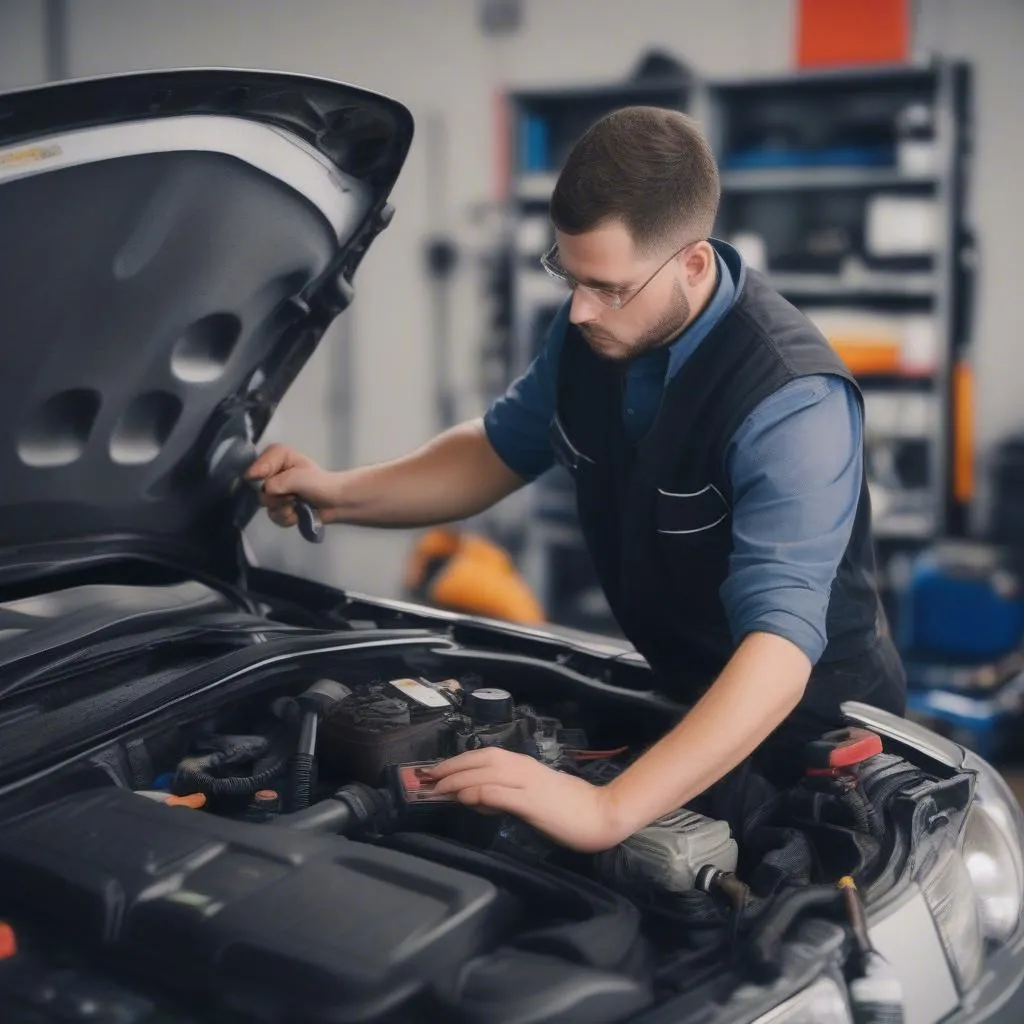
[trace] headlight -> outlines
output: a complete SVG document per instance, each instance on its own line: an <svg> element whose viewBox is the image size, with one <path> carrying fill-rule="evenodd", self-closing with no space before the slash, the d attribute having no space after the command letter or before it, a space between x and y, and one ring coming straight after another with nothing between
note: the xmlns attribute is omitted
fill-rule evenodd
<svg viewBox="0 0 1024 1024"><path fill-rule="evenodd" d="M1011 936L1019 924L1024 906L1024 819L1020 805L1002 776L978 755L968 752L965 759L965 767L977 773L975 797L964 832L963 853L967 871L977 895L983 930L987 938L1002 943Z"/></svg>
<svg viewBox="0 0 1024 1024"><path fill-rule="evenodd" d="M945 842L937 852L935 860L919 879L923 896L932 914L947 956L954 969L961 993L968 990L976 983L984 967L985 947L979 902L959 846L952 842Z"/></svg>
<svg viewBox="0 0 1024 1024"><path fill-rule="evenodd" d="M832 978L822 977L802 991L757 1019L753 1024L852 1024L852 1018L844 992Z"/></svg>

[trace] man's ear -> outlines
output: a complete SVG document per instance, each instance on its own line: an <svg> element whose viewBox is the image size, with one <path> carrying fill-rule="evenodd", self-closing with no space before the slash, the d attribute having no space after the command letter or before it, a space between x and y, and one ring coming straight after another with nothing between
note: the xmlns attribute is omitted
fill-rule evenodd
<svg viewBox="0 0 1024 1024"><path fill-rule="evenodd" d="M715 258L712 246L707 241L702 241L688 250L683 255L683 270L688 284L693 287L703 281L709 273L713 271Z"/></svg>

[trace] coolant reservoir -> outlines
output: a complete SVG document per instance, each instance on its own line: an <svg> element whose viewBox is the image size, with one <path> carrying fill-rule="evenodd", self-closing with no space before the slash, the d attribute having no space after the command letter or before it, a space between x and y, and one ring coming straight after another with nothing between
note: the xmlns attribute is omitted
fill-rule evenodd
<svg viewBox="0 0 1024 1024"><path fill-rule="evenodd" d="M653 886L673 891L684 891L694 888L695 875L704 865L711 865L725 872L734 872L737 866L738 848L727 822L709 818L681 807L631 836L622 843L598 856L598 869L610 881L635 883L644 879Z"/></svg>

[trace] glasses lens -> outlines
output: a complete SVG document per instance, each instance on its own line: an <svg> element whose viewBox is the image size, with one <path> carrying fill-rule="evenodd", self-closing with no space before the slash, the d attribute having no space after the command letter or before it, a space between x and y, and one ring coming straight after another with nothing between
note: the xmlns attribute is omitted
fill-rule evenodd
<svg viewBox="0 0 1024 1024"><path fill-rule="evenodd" d="M567 273L561 265L556 244L541 257L540 262L545 271L552 277L574 290L578 289L593 297L604 306L611 309L618 309L622 304L621 295L583 285L571 281Z"/></svg>
<svg viewBox="0 0 1024 1024"><path fill-rule="evenodd" d="M553 277L567 283L567 276L560 263L556 246L552 246L540 259L540 263L547 273Z"/></svg>
<svg viewBox="0 0 1024 1024"><path fill-rule="evenodd" d="M601 304L610 309L617 309L623 304L620 296L616 294L601 290L579 285L578 287L593 297Z"/></svg>

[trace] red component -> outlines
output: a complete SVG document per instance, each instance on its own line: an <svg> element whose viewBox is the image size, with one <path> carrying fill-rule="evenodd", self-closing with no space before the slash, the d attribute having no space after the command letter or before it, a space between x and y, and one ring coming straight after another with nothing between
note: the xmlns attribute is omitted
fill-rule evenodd
<svg viewBox="0 0 1024 1024"><path fill-rule="evenodd" d="M835 774L859 764L883 752L881 737L866 729L851 727L827 733L820 739L809 744L807 749L808 775L818 775Z"/></svg>
<svg viewBox="0 0 1024 1024"><path fill-rule="evenodd" d="M164 802L166 806L181 806L196 809L200 809L206 805L207 799L203 793L195 793L182 796L169 796Z"/></svg>
<svg viewBox="0 0 1024 1024"><path fill-rule="evenodd" d="M18 950L15 932L12 926L6 922L0 921L0 961L6 960L15 956Z"/></svg>
<svg viewBox="0 0 1024 1024"><path fill-rule="evenodd" d="M416 764L406 764L398 766L397 771L399 783L401 787L401 797L407 803L421 803L425 802L442 803L455 803L457 798L453 793L437 795L433 792L437 783L429 777L428 770L436 761Z"/></svg>

